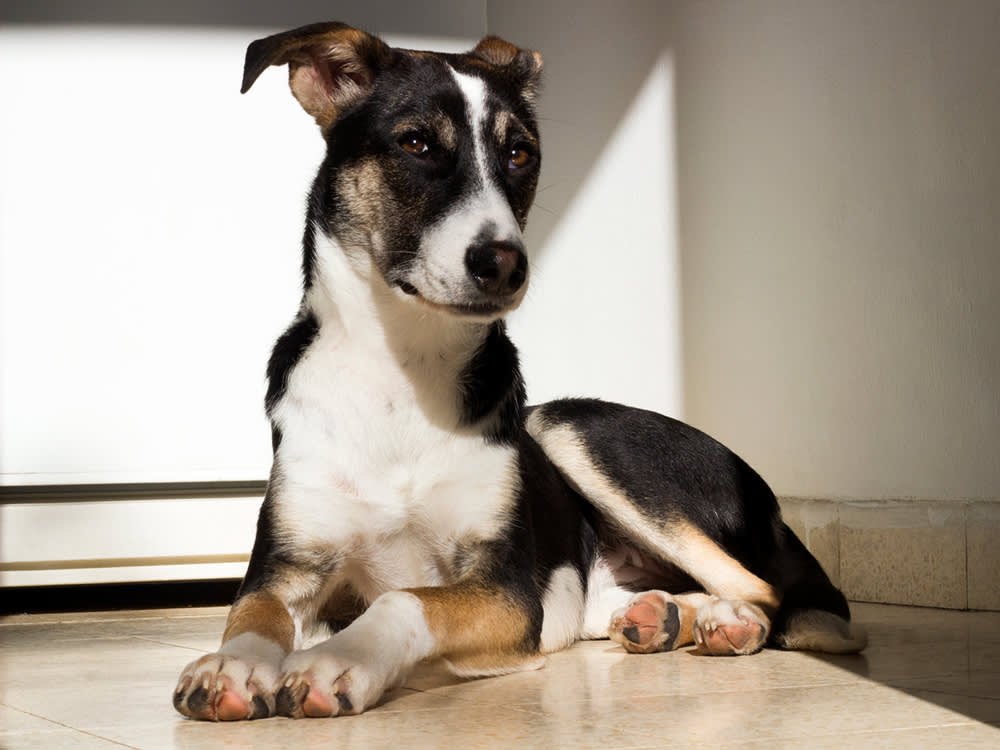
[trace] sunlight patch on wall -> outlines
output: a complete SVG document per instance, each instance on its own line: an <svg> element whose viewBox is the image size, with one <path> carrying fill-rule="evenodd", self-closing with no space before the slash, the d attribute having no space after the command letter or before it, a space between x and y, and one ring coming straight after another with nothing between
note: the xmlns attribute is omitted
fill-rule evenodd
<svg viewBox="0 0 1000 750"><path fill-rule="evenodd" d="M563 396L598 396L682 417L683 403L675 153L674 78L671 58L665 52L653 68L544 248L531 248L536 263L527 300L511 319L511 331L521 351L531 401L536 402ZM600 106L600 95L594 94L594 107Z"/></svg>

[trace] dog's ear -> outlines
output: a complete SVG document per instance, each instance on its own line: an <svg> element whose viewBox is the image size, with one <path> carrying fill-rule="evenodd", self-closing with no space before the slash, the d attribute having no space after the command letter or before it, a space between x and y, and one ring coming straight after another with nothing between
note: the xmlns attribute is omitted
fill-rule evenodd
<svg viewBox="0 0 1000 750"><path fill-rule="evenodd" d="M325 132L345 108L365 97L372 89L377 71L391 56L391 49L378 38L341 23L321 23L306 26L254 41L247 48L241 93L246 93L265 69L272 65L289 65L289 84L293 94L307 112L313 116Z"/></svg>
<svg viewBox="0 0 1000 750"><path fill-rule="evenodd" d="M542 56L537 52L523 49L495 36L488 36L480 41L469 54L495 67L503 69L516 80L528 102L533 102L539 88L543 66Z"/></svg>

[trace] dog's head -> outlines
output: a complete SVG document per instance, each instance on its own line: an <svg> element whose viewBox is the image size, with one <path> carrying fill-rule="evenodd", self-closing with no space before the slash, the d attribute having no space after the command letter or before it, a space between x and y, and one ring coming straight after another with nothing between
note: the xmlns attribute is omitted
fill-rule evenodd
<svg viewBox="0 0 1000 750"><path fill-rule="evenodd" d="M327 142L327 154L312 196L311 221L339 243L346 253L365 253L395 295L460 316L491 320L516 307L523 297L529 269L521 236L536 187L540 160L539 139L533 105L542 67L540 56L491 36L468 53L456 55L395 49L366 33L339 23L312 25L252 42L247 51L242 91L246 92L267 66L288 64L291 91L304 109L316 119ZM307 246L306 284L313 270Z"/></svg>

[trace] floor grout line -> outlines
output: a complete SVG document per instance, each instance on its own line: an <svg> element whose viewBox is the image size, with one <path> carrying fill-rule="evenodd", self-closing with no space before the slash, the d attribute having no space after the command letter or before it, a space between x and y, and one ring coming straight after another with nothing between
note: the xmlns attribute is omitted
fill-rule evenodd
<svg viewBox="0 0 1000 750"><path fill-rule="evenodd" d="M59 721L18 707L5 702L0 702L0 706L20 713L76 733L95 738L115 745L133 750L144 750L136 746L120 742L68 724ZM23 735L28 736L29 732L14 732L11 736Z"/></svg>

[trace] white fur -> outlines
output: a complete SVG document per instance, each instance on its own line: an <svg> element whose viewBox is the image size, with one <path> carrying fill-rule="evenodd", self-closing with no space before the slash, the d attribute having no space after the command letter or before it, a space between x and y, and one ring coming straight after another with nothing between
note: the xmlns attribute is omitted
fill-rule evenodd
<svg viewBox="0 0 1000 750"><path fill-rule="evenodd" d="M229 656L235 656L256 663L266 663L278 667L285 655L284 651L281 646L269 639L252 632L245 632L226 642L220 647L218 653Z"/></svg>
<svg viewBox="0 0 1000 750"><path fill-rule="evenodd" d="M600 639L607 638L612 614L627 604L634 597L634 592L620 586L616 583L613 570L602 557L598 557L591 571L588 580L583 622L580 637L584 639Z"/></svg>
<svg viewBox="0 0 1000 750"><path fill-rule="evenodd" d="M462 200L440 220L425 231L421 243L422 262L410 273L409 280L427 300L437 304L450 304L461 298L470 281L465 267L465 255L468 248L486 227L492 227L491 240L521 243L522 234L506 198L491 175L490 161L496 158L489 135L492 131L487 122L486 85L480 78L459 73L449 68L466 101L466 113L471 128L476 165L476 189ZM526 284L518 291L523 295Z"/></svg>
<svg viewBox="0 0 1000 750"><path fill-rule="evenodd" d="M399 591L392 591L382 596L356 621L327 640L307 650L293 652L283 662L284 684L289 687L306 675L312 689L323 693L334 708L339 705L334 693L341 692L348 696L356 712L369 706L410 671L415 664L434 653L436 643L427 626L422 603L415 595Z"/></svg>
<svg viewBox="0 0 1000 750"><path fill-rule="evenodd" d="M336 550L357 591L368 601L393 588L447 583L452 572L448 567L457 544L491 538L503 528L518 482L516 454L513 448L487 445L476 430L460 427L458 395L461 365L481 342L485 328L430 309L388 287L366 257L344 251L333 239L317 233L317 283L306 302L320 318L320 332L291 372L285 393L272 414L283 435L276 459L276 485L279 498L286 493L295 500L281 505L279 534L293 538L297 549L316 547Z"/></svg>
<svg viewBox="0 0 1000 750"><path fill-rule="evenodd" d="M543 622L540 640L540 650L545 654L568 647L579 637L583 618L584 600L584 593L579 574L573 566L565 565L553 571L543 598Z"/></svg>
<svg viewBox="0 0 1000 750"><path fill-rule="evenodd" d="M251 632L245 632L228 641L215 653L206 655L188 665L179 677L179 684L189 692L200 686L207 691L218 693L224 690L232 690L243 700L249 712L252 708L254 695L262 697L273 711L273 692L278 679L280 666L285 655L283 649L273 641Z"/></svg>

